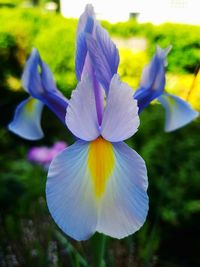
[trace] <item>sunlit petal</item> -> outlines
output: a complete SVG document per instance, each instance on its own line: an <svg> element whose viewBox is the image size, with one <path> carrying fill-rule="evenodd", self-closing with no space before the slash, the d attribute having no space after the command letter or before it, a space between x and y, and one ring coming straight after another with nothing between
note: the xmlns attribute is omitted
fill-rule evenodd
<svg viewBox="0 0 200 267"><path fill-rule="evenodd" d="M189 103L176 96L169 94L164 94L158 98L159 102L162 104L165 109L166 113L165 127L165 131L168 132L175 130L184 126L189 123L193 120L198 117L199 113L197 111L193 110Z"/></svg>
<svg viewBox="0 0 200 267"><path fill-rule="evenodd" d="M101 129L101 133L104 138L109 141L114 142L122 141L132 136L137 130L139 125L139 121L137 101L133 99L133 90L125 83L121 82L118 75L114 75L111 81L109 92L106 105L104 112L102 124Z"/></svg>
<svg viewBox="0 0 200 267"><path fill-rule="evenodd" d="M34 140L41 139L43 136L43 132L40 125L42 109L43 108L43 104L39 101L30 97L26 100L20 103L16 109L13 121L8 126L9 130L23 138L30 140Z"/></svg>

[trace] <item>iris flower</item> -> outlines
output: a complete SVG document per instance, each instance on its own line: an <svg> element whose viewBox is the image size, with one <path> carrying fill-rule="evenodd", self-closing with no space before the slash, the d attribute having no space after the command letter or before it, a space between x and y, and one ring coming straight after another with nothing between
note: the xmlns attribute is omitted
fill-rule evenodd
<svg viewBox="0 0 200 267"><path fill-rule="evenodd" d="M52 216L61 229L70 236L77 240L83 240L87 239L96 231L117 238L122 238L137 231L144 223L147 213L148 208L147 185L147 174L145 164L142 158L133 150L126 145L123 141L133 135L137 130L139 123L137 101L132 98L132 89L126 84L120 81L118 75L114 75L111 81L108 95L105 106L102 110L97 111L98 107L97 102L101 100L94 95L95 90L93 80L90 76L84 77L73 92L72 96L67 109L66 118L66 124L68 128L78 139L76 143L66 149L57 156L50 165L46 189L47 203ZM102 116L101 122L98 121L98 113Z"/></svg>
<svg viewBox="0 0 200 267"><path fill-rule="evenodd" d="M71 99L67 100L57 89L48 66L42 61L37 50L33 51L26 65L22 79L24 87L31 97L19 105L15 113L14 119L9 126L9 129L21 136L30 139L36 139L41 137L40 117L43 103L47 105L73 134L78 139L75 143L68 147L54 158L49 168L46 190L47 205L54 220L65 233L76 240L85 240L97 231L116 238L122 238L135 232L142 226L146 218L148 210L147 182L147 170L143 159L123 141L135 134L139 125L139 121L137 101L133 97L133 90L125 83L121 82L117 72L119 61L118 51L106 32L95 19L92 6L88 5L80 19L77 32L76 59L76 73L78 84L72 95ZM97 72L92 62L89 41L93 37L100 47L102 53L99 59L105 66Z"/></svg>
<svg viewBox="0 0 200 267"><path fill-rule="evenodd" d="M157 99L162 105L166 111L165 127L165 131L168 132L175 130L189 123L196 118L199 114L197 111L193 110L189 103L178 97L174 95L164 92L165 82L165 73L166 57L170 50L171 50L171 46L165 49L161 49L158 45L157 50L150 63L144 68L141 79L140 86L134 93L134 98L138 100L139 112L141 112L152 100Z"/></svg>
<svg viewBox="0 0 200 267"><path fill-rule="evenodd" d="M146 192L148 183L147 178L147 173L144 161L137 153L126 145L123 141L133 135L137 130L139 123L137 101L133 99L133 91L128 85L122 82L116 72L119 60L118 51L106 32L95 19L92 7L88 5L80 19L77 32L76 63L76 74L79 81L77 87L73 92L68 104L65 120L68 128L78 139L74 144L66 149L56 157L50 165L46 189L47 202L51 215L62 230L70 236L77 240L87 240L95 231L117 238L122 238L137 231L144 224L148 209L148 197ZM99 43L104 52L101 56L105 63L104 67L108 70L106 83L107 91L102 86L103 74L98 74L92 63L88 43L90 37Z"/></svg>

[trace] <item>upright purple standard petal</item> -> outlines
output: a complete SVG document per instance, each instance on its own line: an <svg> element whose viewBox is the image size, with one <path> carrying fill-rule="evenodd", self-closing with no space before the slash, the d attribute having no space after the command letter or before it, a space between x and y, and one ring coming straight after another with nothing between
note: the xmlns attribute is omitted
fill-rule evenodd
<svg viewBox="0 0 200 267"><path fill-rule="evenodd" d="M159 102L162 104L165 109L166 112L165 129L166 132L170 132L182 127L189 123L193 120L198 117L199 113L197 111L193 110L189 103L176 96L169 94L164 94L158 98Z"/></svg>
<svg viewBox="0 0 200 267"><path fill-rule="evenodd" d="M109 65L110 70L112 74L112 76L117 73L119 62L119 53L117 48L113 41L110 38L108 33L104 28L99 25L96 28L96 39L100 48L106 59Z"/></svg>
<svg viewBox="0 0 200 267"><path fill-rule="evenodd" d="M139 112L141 112L151 101L160 96L163 92L165 84L165 73L166 57L169 52L171 48L171 47L165 48L167 49L162 49L159 47L157 47L156 53L153 57L150 63L144 68L141 79L140 86L136 91L134 95L134 98L138 100Z"/></svg>
<svg viewBox="0 0 200 267"><path fill-rule="evenodd" d="M77 76L78 81L80 81L82 76L83 71L87 71L87 73L91 70L90 63L87 58L87 51L86 38L85 34L88 33L92 34L94 32L95 22L95 17L93 8L91 5L87 5L84 12L81 16L79 20L77 31L76 49L75 64L76 78Z"/></svg>
<svg viewBox="0 0 200 267"><path fill-rule="evenodd" d="M85 69L91 69L86 65L90 63L87 62L87 50L86 37L85 33L92 33L93 29L94 22L92 18L90 17L88 17L88 21L86 26L84 32L81 32L77 37L76 49L75 66L76 76L79 81L81 80L82 74Z"/></svg>
<svg viewBox="0 0 200 267"><path fill-rule="evenodd" d="M32 97L38 99L48 106L58 117L65 125L65 119L66 109L68 104L68 100L60 93L56 87L52 74L48 66L42 61L38 52L36 49L33 49L31 55L26 64L22 77L22 82L25 89ZM38 69L40 66L41 74Z"/></svg>
<svg viewBox="0 0 200 267"><path fill-rule="evenodd" d="M133 99L132 94L133 96L133 90L125 83L121 82L117 74L113 76L111 82L109 92L105 109L104 111L102 124L101 129L101 135L107 140L113 142L117 142L122 141L132 136L137 130L139 125L139 121L137 101Z"/></svg>
<svg viewBox="0 0 200 267"><path fill-rule="evenodd" d="M88 19L89 17L94 19L95 18L94 9L92 5L91 4L87 4L83 13L80 17L77 28L77 37L81 32L85 31L86 26L88 22Z"/></svg>
<svg viewBox="0 0 200 267"><path fill-rule="evenodd" d="M109 87L111 79L112 79L113 75L117 73L117 71L119 63L119 54L117 49L114 43L110 39L107 31L103 29L100 25L98 25L95 32L96 34L96 38L92 37L94 36L88 34L86 38L89 53L92 63L92 65L95 71L97 78L99 81L103 86L106 92L107 95L108 93Z"/></svg>
<svg viewBox="0 0 200 267"><path fill-rule="evenodd" d="M38 52L36 49L32 49L31 55L30 56L25 65L25 67L22 76L22 84L26 92L28 92L32 97L37 98L43 93L43 87L41 83L41 80L40 75L38 71L39 53Z"/></svg>

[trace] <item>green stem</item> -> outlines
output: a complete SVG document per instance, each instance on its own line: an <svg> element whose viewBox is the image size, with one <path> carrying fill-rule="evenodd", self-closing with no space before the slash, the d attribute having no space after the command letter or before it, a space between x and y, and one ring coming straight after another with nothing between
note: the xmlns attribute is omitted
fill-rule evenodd
<svg viewBox="0 0 200 267"><path fill-rule="evenodd" d="M91 242L93 255L94 267L105 267L105 263L104 259L106 244L106 236L102 234L97 233L92 237Z"/></svg>
<svg viewBox="0 0 200 267"><path fill-rule="evenodd" d="M73 245L69 242L65 236L60 233L61 232L56 231L56 237L62 245L66 248L68 256L69 256L71 263L72 266L77 267L77 266L88 267L88 265L86 261L80 254Z"/></svg>

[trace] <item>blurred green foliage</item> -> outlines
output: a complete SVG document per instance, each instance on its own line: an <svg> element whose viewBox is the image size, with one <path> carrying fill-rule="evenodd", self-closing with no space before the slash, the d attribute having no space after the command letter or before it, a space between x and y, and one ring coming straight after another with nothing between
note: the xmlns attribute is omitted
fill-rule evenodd
<svg viewBox="0 0 200 267"><path fill-rule="evenodd" d="M155 44L159 45L162 47L166 47L171 44L173 48L171 52L168 57L170 63L168 67L168 71L183 73L194 73L194 72L200 61L200 27L198 26L186 25L167 23L157 26L153 25L149 23L139 24L133 19L127 22L123 23L109 24L107 21L102 24L114 35L122 36L126 38L137 36L142 36L147 38L149 46L149 54L152 55L155 51Z"/></svg>
<svg viewBox="0 0 200 267"><path fill-rule="evenodd" d="M49 64L58 84L59 88L64 91L69 96L70 92L75 86L76 83L74 71L74 66L75 34L77 21L65 19L58 15L42 12L36 9L32 10L33 9L0 9L0 24L2 25L0 34L0 46L3 46L5 52L0 52L1 53L6 53L5 60L8 64L13 65L13 59L12 55L13 51L17 59L17 63L11 68L4 68L2 64L1 76L5 78L10 74L19 79L25 62L33 47L37 47L44 61ZM1 84L5 85L7 81L4 79ZM5 37L1 32L5 33Z"/></svg>
<svg viewBox="0 0 200 267"><path fill-rule="evenodd" d="M65 140L71 145L73 138L56 118L45 108L42 124L46 135L44 140L32 143L21 139L8 132L5 127L11 119L16 105L25 97L25 93L21 91L19 81L25 61L33 47L38 47L42 57L49 65L54 75L58 86L68 98L76 83L74 67L75 36L77 21L65 19L58 15L46 13L36 9L0 9L0 81L1 114L0 121L3 126L0 130L1 149L0 160L0 266L46 266L86 266L81 256L91 259L91 253L87 242L83 246L74 242L70 243L66 237L57 232L57 227L50 218L45 200L45 190L46 172L40 167L33 165L26 160L26 155L29 148L36 145L50 144L58 140ZM147 221L142 229L134 235L121 241L109 239L106 257L109 267L133 266L137 267L150 266L175 267L186 266L195 267L200 265L198 246L198 242L200 218L200 206L199 193L200 189L199 174L200 155L199 148L200 138L199 134L200 126L198 121L172 133L163 133L164 113L160 105L150 105L141 115L141 123L138 133L127 141L146 161L149 179L150 210ZM200 40L200 27L167 24L159 26L148 24L139 25L133 19L126 23L111 24L102 22L112 35L125 37L144 36L147 40L148 45L147 50L136 54L120 49L121 61L119 72L122 77L135 88L138 84L142 69L154 51L156 43L164 47L171 43L174 48L169 56L169 63L168 70L175 73L192 73L200 60L199 48Z"/></svg>
<svg viewBox="0 0 200 267"><path fill-rule="evenodd" d="M8 63L13 62L13 51L15 51L15 56L18 61L18 65L13 67L13 75L17 75L18 79L26 59L30 52L32 47L37 47L45 61L50 65L60 89L64 91L68 94L71 89L73 89L76 83L74 72L74 66L75 36L77 21L70 19L66 19L57 14L51 14L47 12L42 12L38 9L7 9L5 8L0 10L0 22L1 26L0 41L0 46L4 48L4 57ZM164 24L160 26L154 26L151 24L139 24L133 19L127 22L121 23L111 24L107 22L102 22L103 26L106 27L112 36L120 36L126 38L140 36L147 38L147 46L148 59L154 53L156 44L165 47L172 43L173 48L168 57L169 64L167 70L177 73L193 73L200 62L200 27L174 24ZM3 68L1 74L4 78L6 73L11 68ZM10 60L7 59L10 55Z"/></svg>
<svg viewBox="0 0 200 267"><path fill-rule="evenodd" d="M118 72L123 81L126 82L134 89L138 88L142 71L144 67L148 62L148 57L145 51L134 53L130 50L123 48L124 49L119 49L120 57L120 62Z"/></svg>
<svg viewBox="0 0 200 267"><path fill-rule="evenodd" d="M200 60L200 26L180 25L174 25L169 23L156 27L153 36L151 37L151 41L158 44L162 47L167 47L171 43L173 48L169 56L170 63L168 67L169 71L177 72L181 73L182 72L194 73L196 68L199 64Z"/></svg>

